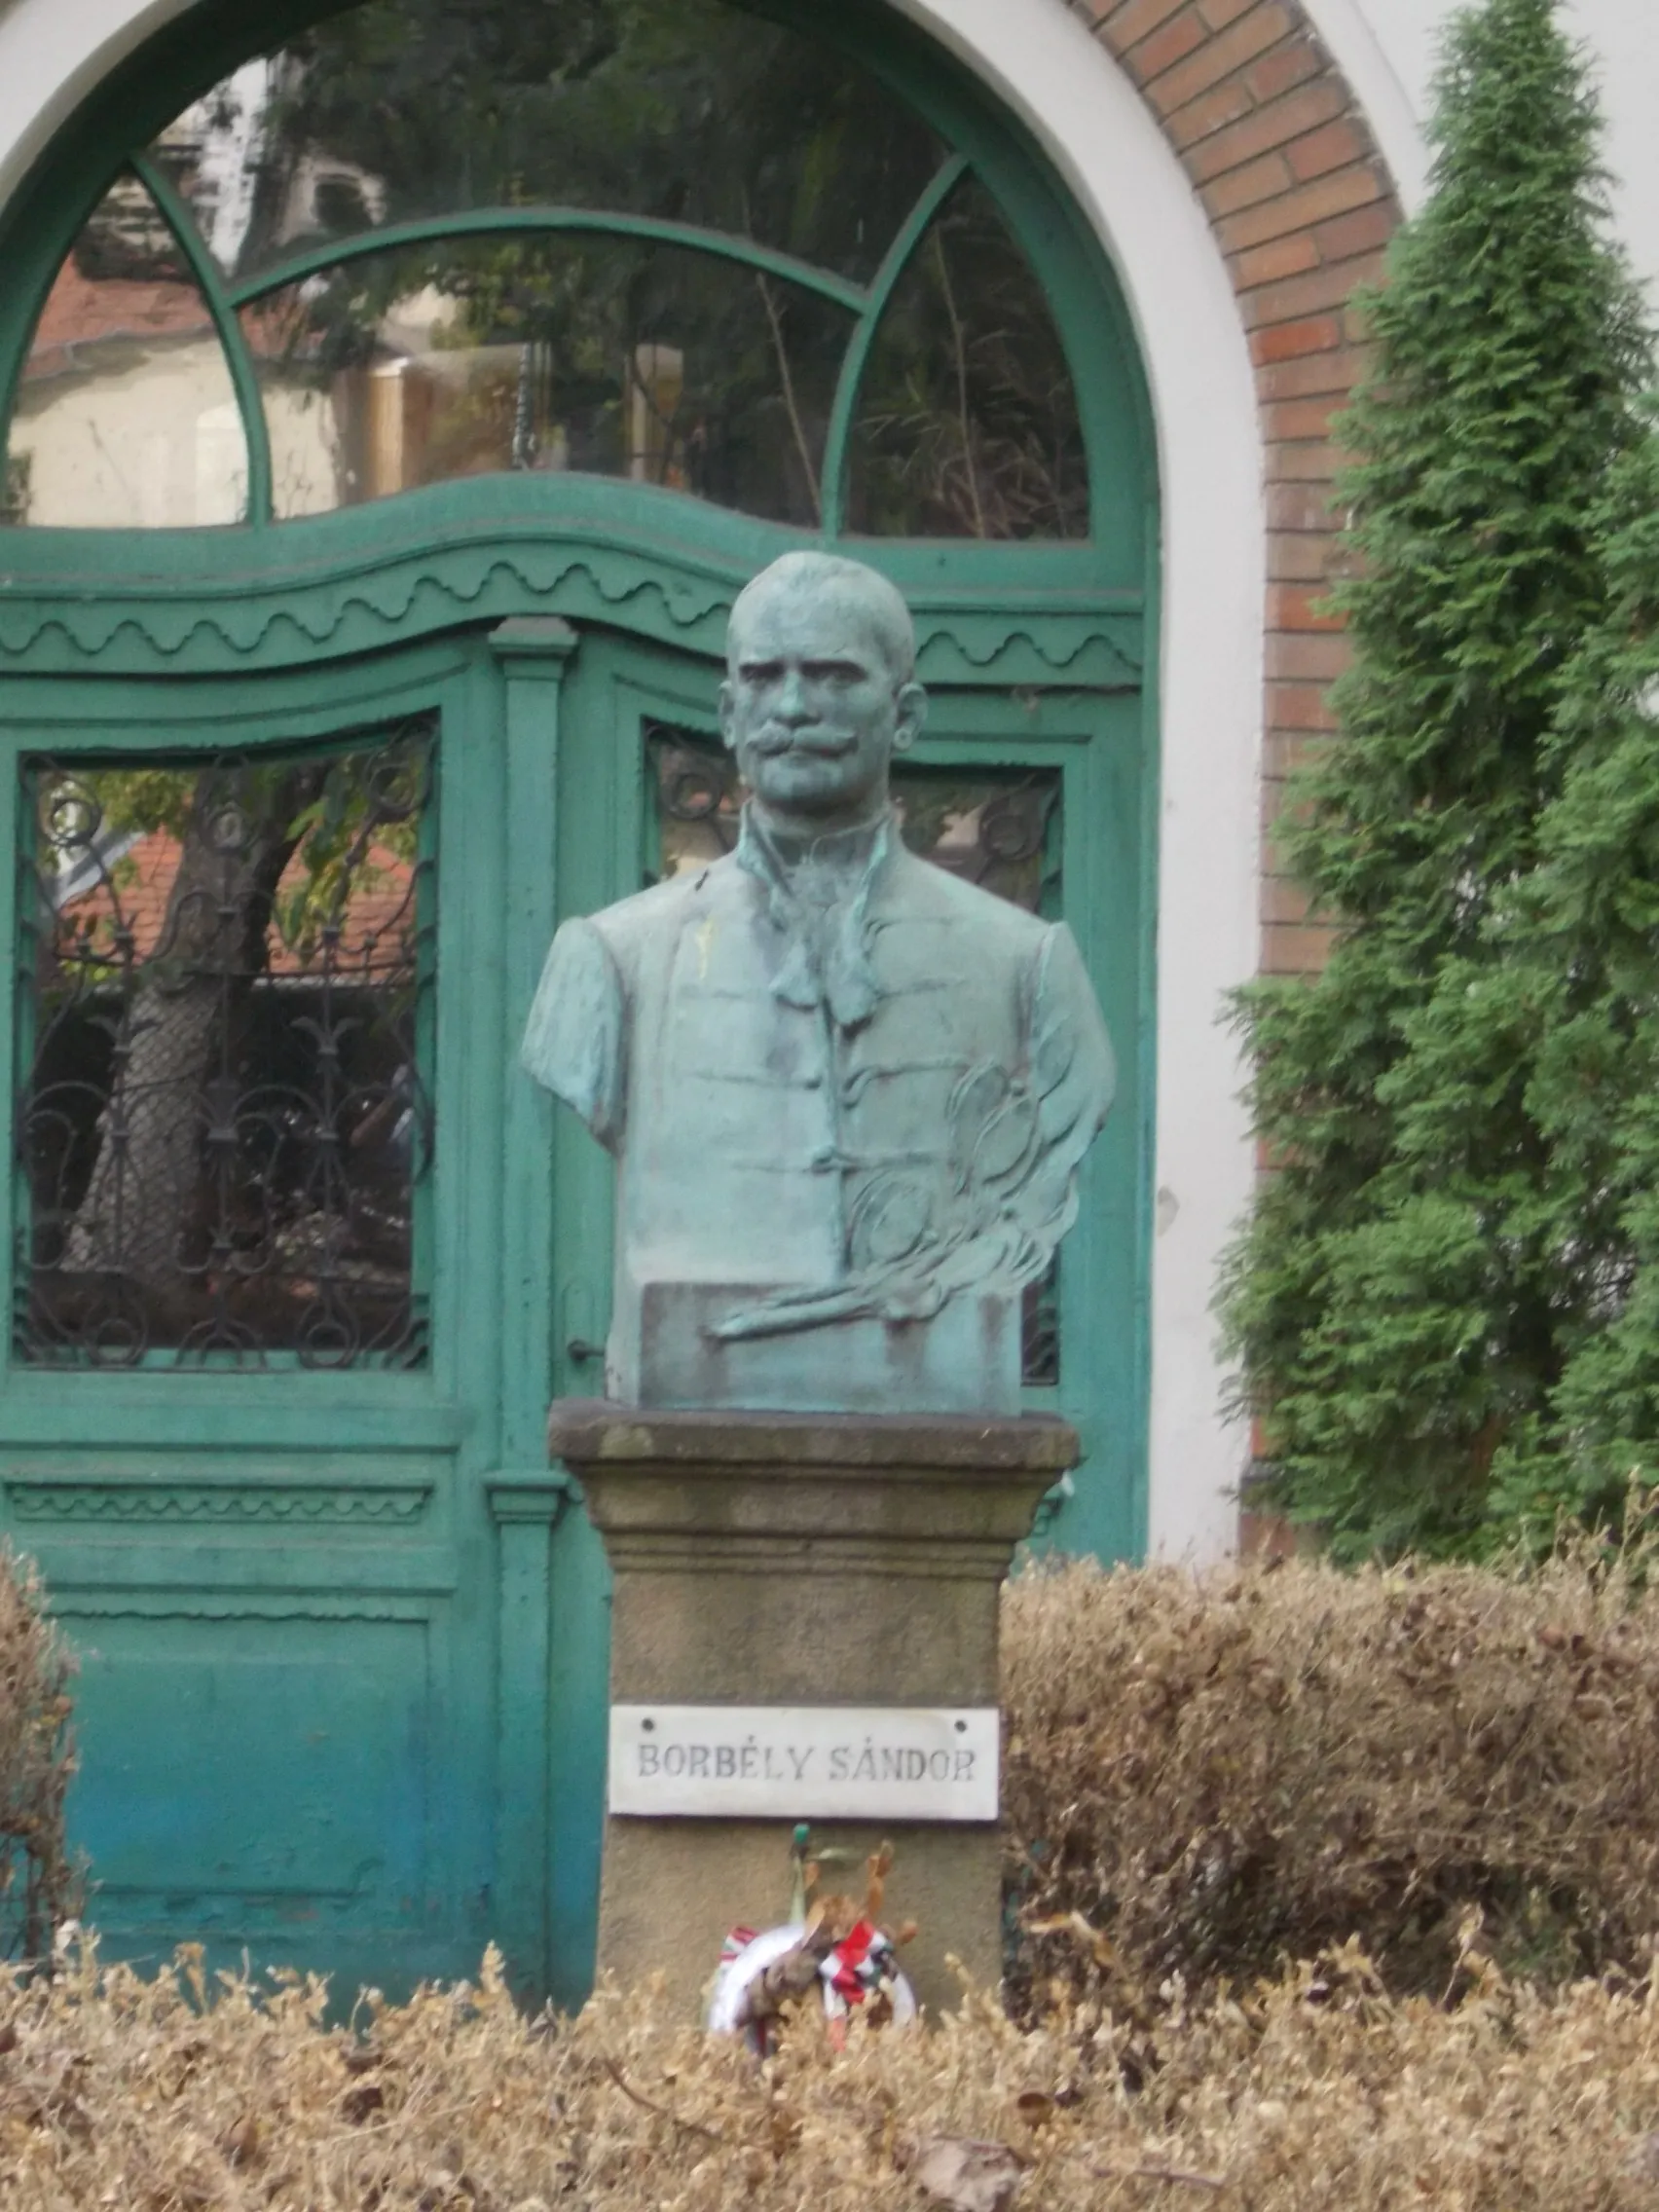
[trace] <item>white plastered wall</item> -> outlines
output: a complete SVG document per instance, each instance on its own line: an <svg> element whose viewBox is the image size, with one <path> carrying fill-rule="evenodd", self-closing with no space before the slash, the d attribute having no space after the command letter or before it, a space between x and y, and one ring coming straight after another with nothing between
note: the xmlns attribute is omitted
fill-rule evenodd
<svg viewBox="0 0 1659 2212"><path fill-rule="evenodd" d="M1157 1039L1157 1229L1153 1270L1150 1546L1157 1552L1202 1559L1233 1543L1244 1438L1225 1418L1211 1302L1217 1258L1249 1195L1252 1154L1241 1107L1236 1051L1218 1017L1225 990L1253 973L1257 944L1258 792L1263 667L1264 539L1260 454L1250 364L1226 273L1191 187L1131 85L1061 0L893 0L977 73L1031 129L1100 233L1136 322L1158 423L1163 538L1162 769ZM55 129L98 77L183 5L183 0L12 0L0 15L0 197L12 190Z"/></svg>

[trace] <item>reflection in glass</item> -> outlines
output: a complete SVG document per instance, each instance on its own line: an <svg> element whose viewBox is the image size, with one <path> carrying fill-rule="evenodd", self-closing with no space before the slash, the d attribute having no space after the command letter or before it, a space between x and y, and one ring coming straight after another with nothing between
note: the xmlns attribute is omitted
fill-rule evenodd
<svg viewBox="0 0 1659 2212"><path fill-rule="evenodd" d="M76 527L163 527L235 523L246 505L247 462L241 423L217 335L171 234L137 179L128 177L113 186L84 226L47 299L23 367L10 426L0 521Z"/></svg>
<svg viewBox="0 0 1659 2212"><path fill-rule="evenodd" d="M867 535L1014 539L1085 537L1088 529L1088 475L1074 387L1057 331L1034 274L982 186L970 178L955 190L914 251L883 317L866 368L851 445L848 495L849 527Z"/></svg>
<svg viewBox="0 0 1659 2212"><path fill-rule="evenodd" d="M22 762L18 967L21 1083L16 1124L29 1208L16 1294L14 1343L25 1362L57 1365L257 1365L274 1350L314 1366L421 1363L427 1343L415 1213L429 1161L434 723L426 717L356 740L347 751L112 763L32 756Z"/></svg>
<svg viewBox="0 0 1659 2212"><path fill-rule="evenodd" d="M1030 911L1056 917L1060 910L1060 779L1056 770L940 768L901 761L893 769L892 790L904 842L913 853ZM743 793L732 756L716 739L666 724L648 723L645 731L648 787L655 812L646 878L650 882L710 864L736 848ZM1060 1379L1061 1324L1056 1258L1043 1277L1026 1288L1022 1304L1022 1382L1028 1387L1057 1387Z"/></svg>
<svg viewBox="0 0 1659 2212"><path fill-rule="evenodd" d="M833 304L757 272L702 255L611 238L547 239L521 236L448 241L362 258L262 299L242 313L265 391L277 516L317 512L426 484L497 470L582 470L673 488L771 519L809 526L818 520L825 430L850 317Z"/></svg>
<svg viewBox="0 0 1659 2212"><path fill-rule="evenodd" d="M942 155L937 139L875 80L826 45L714 0L374 0L315 26L271 56L247 62L175 121L153 149L183 192L219 265L240 277L266 269L296 251L385 224L507 203L603 207L702 225L755 240L860 279L868 276Z"/></svg>
<svg viewBox="0 0 1659 2212"><path fill-rule="evenodd" d="M902 760L893 765L891 788L903 840L913 853L1033 913L1057 914L1059 894L1058 820L1059 777L1052 770L941 768ZM743 790L732 755L715 738L653 722L645 731L650 787L654 794L657 843L653 881L709 864L736 848Z"/></svg>

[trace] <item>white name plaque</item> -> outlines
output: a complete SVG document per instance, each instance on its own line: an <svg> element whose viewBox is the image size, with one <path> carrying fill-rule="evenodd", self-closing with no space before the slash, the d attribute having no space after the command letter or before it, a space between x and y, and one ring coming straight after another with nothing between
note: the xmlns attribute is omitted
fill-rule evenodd
<svg viewBox="0 0 1659 2212"><path fill-rule="evenodd" d="M627 1704L610 1708L608 1807L612 1814L637 1816L988 1822L998 1819L1000 1728L998 1708L764 1707Z"/></svg>

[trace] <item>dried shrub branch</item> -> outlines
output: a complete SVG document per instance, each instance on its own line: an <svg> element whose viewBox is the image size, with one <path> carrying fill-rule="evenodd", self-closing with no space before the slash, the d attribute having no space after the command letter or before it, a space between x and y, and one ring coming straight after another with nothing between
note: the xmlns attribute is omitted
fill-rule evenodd
<svg viewBox="0 0 1659 2212"><path fill-rule="evenodd" d="M174 1971L151 1980L71 1949L55 1978L0 1972L0 2200L13 2212L117 2206L132 2212L853 2212L926 2205L921 2177L958 2144L968 2175L995 2178L995 2201L1045 2212L1099 2212L1202 2198L1258 2212L1373 2212L1446 2203L1466 2212L1539 2212L1650 2206L1659 2160L1659 2007L1637 1993L1588 1981L1552 1995L1484 1972L1456 2009L1388 1996L1356 1947L1198 2010L1172 2005L1156 2027L1156 2063L1137 2088L1124 2025L1095 2006L1066 2007L1027 2031L977 1994L933 2033L855 2027L839 2054L809 2014L790 2026L777 2058L757 2066L740 2045L666 2024L654 1994L603 1991L575 2022L529 2021L515 2009L494 1957L476 1987L421 1991L403 2007L367 1997L352 2029L329 2028L321 1981L205 1979L190 1946Z"/></svg>
<svg viewBox="0 0 1659 2212"><path fill-rule="evenodd" d="M38 1958L50 1952L54 1928L77 1909L79 1885L65 1846L64 1800L74 1764L69 1734L71 1659L61 1639L42 1611L40 1587L32 1566L0 1545L0 1948L11 1957Z"/></svg>
<svg viewBox="0 0 1659 2212"><path fill-rule="evenodd" d="M1614 1969L1641 1973L1659 1916L1659 1596L1644 1589L1642 1563L1582 1546L1523 1578L1458 1566L1342 1573L1310 1561L1193 1575L1170 1567L1107 1572L1081 1565L1016 1579L1005 1599L1005 1681L1010 1739L1005 1801L1014 1838L1013 1879L1024 1931L1014 1995L1028 2013L1068 1993L1103 1992L1147 2017L1172 1975L1195 1996L1228 1981L1239 1986L1356 1935L1391 1991L1444 1997L1464 1987L1482 1955L1548 1983Z"/></svg>

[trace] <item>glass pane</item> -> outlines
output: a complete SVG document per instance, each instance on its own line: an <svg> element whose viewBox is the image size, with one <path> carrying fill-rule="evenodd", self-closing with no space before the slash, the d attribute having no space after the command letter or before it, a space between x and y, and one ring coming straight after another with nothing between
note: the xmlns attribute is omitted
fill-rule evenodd
<svg viewBox="0 0 1659 2212"><path fill-rule="evenodd" d="M985 189L969 179L952 194L911 258L878 329L864 380L850 452L849 525L864 534L1010 539L1084 537L1089 531L1087 465L1075 392L1061 343L1038 281Z"/></svg>
<svg viewBox="0 0 1659 2212"><path fill-rule="evenodd" d="M896 764L891 785L904 843L923 858L1031 911L1056 918L1060 911L1060 775L1056 770L942 768L904 761ZM715 739L654 721L645 727L648 784L654 817L645 880L656 881L719 859L737 845L743 792L731 755ZM1026 1386L1058 1386L1061 1336L1056 1266L1023 1294L1022 1380Z"/></svg>
<svg viewBox="0 0 1659 2212"><path fill-rule="evenodd" d="M262 271L305 246L388 223L496 205L535 203L611 208L702 225L748 237L860 279L868 276L943 153L931 131L863 70L816 41L711 0L373 0L315 27L268 58L246 63L168 128L154 150L178 182L221 266L240 276Z"/></svg>
<svg viewBox="0 0 1659 2212"><path fill-rule="evenodd" d="M118 181L92 214L54 283L25 359L10 428L1 521L75 527L161 527L234 523L244 513L247 478L245 440L228 371L203 297L187 272L175 240L136 178Z"/></svg>
<svg viewBox="0 0 1659 2212"><path fill-rule="evenodd" d="M825 429L851 317L811 293L705 255L613 240L495 237L368 256L262 300L242 317L265 387L277 516L308 514L428 483L498 470L582 470L662 485L772 519L809 526L817 521Z"/></svg>
<svg viewBox="0 0 1659 2212"><path fill-rule="evenodd" d="M13 1341L24 1362L67 1366L256 1366L276 1352L316 1367L424 1363L427 1338L418 1219L431 1158L429 1010L434 987L435 720L424 718L356 738L349 747L274 756L94 763L32 756L22 762L18 1137L24 1217Z"/></svg>

